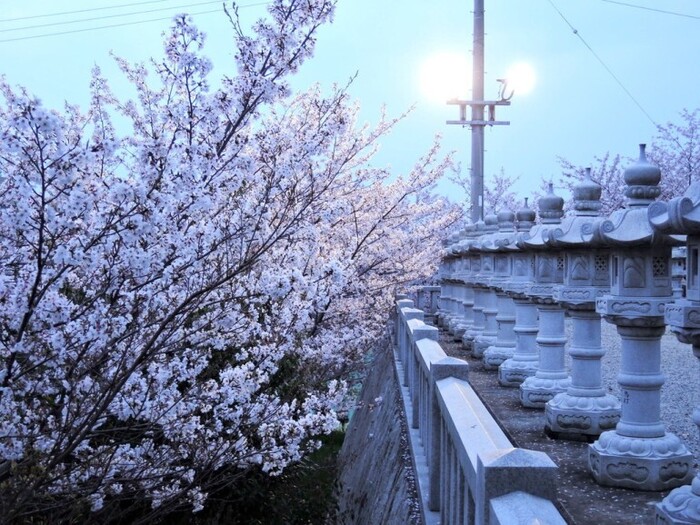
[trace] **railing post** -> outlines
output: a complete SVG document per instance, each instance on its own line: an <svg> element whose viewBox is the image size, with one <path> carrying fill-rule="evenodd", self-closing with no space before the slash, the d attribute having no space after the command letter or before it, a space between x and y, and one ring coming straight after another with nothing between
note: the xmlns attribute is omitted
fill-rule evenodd
<svg viewBox="0 0 700 525"><path fill-rule="evenodd" d="M429 458L429 477L430 481L429 508L434 511L440 510L440 502L441 486L441 478L447 473L441 473L441 449L448 440L443 434L443 422L437 396L437 381L449 377L453 377L467 381L469 369L467 362L451 357L447 357L439 361L431 364L430 375L430 440L426 452Z"/></svg>
<svg viewBox="0 0 700 525"><path fill-rule="evenodd" d="M439 330L435 327L423 323L422 325L413 330L413 342L409 351L410 371L410 382L409 389L411 397L412 407L412 411L411 418L412 428L419 428L420 424L420 390L421 386L419 358L417 354L416 343L422 339L428 339L434 341L438 341L439 335Z"/></svg>

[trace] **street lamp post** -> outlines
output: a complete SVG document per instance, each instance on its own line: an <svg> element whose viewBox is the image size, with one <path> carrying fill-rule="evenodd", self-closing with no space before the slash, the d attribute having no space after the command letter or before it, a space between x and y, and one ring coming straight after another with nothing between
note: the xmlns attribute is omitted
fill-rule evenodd
<svg viewBox="0 0 700 525"><path fill-rule="evenodd" d="M450 99L447 104L460 106L460 120L446 122L452 124L471 127L471 206L470 217L473 224L483 218L484 168L484 129L486 125L509 125L509 121L497 121L495 115L495 107L501 105L510 105L509 97L505 97L506 84L504 80L499 101L484 101L484 0L474 0L473 60L472 91L472 100L466 100ZM467 119L467 106L471 107L471 120ZM488 116L484 113L488 107Z"/></svg>

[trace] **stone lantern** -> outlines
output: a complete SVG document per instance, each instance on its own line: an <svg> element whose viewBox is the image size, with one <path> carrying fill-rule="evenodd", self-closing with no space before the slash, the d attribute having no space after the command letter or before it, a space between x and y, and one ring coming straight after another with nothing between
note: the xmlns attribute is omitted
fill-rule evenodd
<svg viewBox="0 0 700 525"><path fill-rule="evenodd" d="M696 183L690 186L683 197L674 199L668 202L656 202L649 206L648 217L654 230L667 234L687 234L687 254L686 299L678 298L672 303L666 305L665 320L680 341L692 345L693 354L700 360L700 269L699 265L700 247L700 185ZM691 484L674 489L661 503L657 504L657 524L681 524L700 523L700 471L693 479ZM700 407L696 407L693 413L693 420L700 428Z"/></svg>
<svg viewBox="0 0 700 525"><path fill-rule="evenodd" d="M648 207L659 194L660 170L646 161L643 144L639 160L625 171L627 207L612 213L608 220L597 220L586 239L607 244L611 250L611 292L597 300L596 310L608 321L616 325L621 341L621 368L618 377L622 403L621 418L614 430L604 432L589 448L589 465L592 475L599 484L643 490L666 490L689 482L692 476L693 457L678 437L666 431L661 418L660 389L665 380L660 368L661 345L660 340L665 330L664 319L665 304L672 299L670 263L671 248L678 240L653 230L647 218Z"/></svg>
<svg viewBox="0 0 700 525"><path fill-rule="evenodd" d="M446 329L453 314L452 280L452 276L456 266L457 258L452 247L459 241L459 235L455 232L442 242L444 251L439 272L441 287L441 292L439 306L440 308L437 316L438 324Z"/></svg>
<svg viewBox="0 0 700 525"><path fill-rule="evenodd" d="M575 439L596 437L604 431L614 429L620 417L620 402L616 397L605 392L601 379L601 360L605 352L601 343L601 316L594 310L597 298L610 293L609 250L602 248L596 248L592 243L583 241L583 232L599 216L601 187L590 179L590 167L583 181L573 189L575 213L563 220L560 227L549 231L549 244L562 250L565 256L564 283L554 288L554 299L566 308L572 323L572 339L568 351L571 361L571 383L566 392L559 394L547 403L545 409L545 432L555 437L567 439Z"/></svg>
<svg viewBox="0 0 700 525"><path fill-rule="evenodd" d="M462 341L466 332L474 325L474 289L469 281L472 259L469 255L469 248L474 237L473 233L476 229L476 225L472 224L468 224L464 230L464 235L461 241L455 247L455 252L458 258L458 271L454 277L458 284L458 296L460 315L454 325L454 337L456 341Z"/></svg>
<svg viewBox="0 0 700 525"><path fill-rule="evenodd" d="M473 351L474 341L476 337L480 337L485 327L485 317L483 312L485 304L485 289L482 285L483 283L481 271L481 257L479 251L475 248L478 244L478 239L485 234L485 225L483 221L478 221L471 232L465 255L469 260L469 272L463 278L465 284L469 286L473 295L472 315L473 321L471 326L466 330L462 340L463 347Z"/></svg>
<svg viewBox="0 0 700 525"><path fill-rule="evenodd" d="M497 335L497 325L496 316L498 312L497 307L497 297L495 292L490 286L490 281L494 274L494 253L482 249L482 244L489 235L496 233L498 220L497 216L492 214L485 217L485 235L473 244L474 249L480 254L481 263L480 272L473 281L474 285L480 289L483 303L484 329L474 340L472 347L472 357L483 358L484 351L495 342Z"/></svg>
<svg viewBox="0 0 700 525"><path fill-rule="evenodd" d="M496 370L506 360L513 356L515 348L515 334L513 330L515 323L515 308L513 300L506 291L506 285L512 278L513 259L511 252L515 247L514 228L515 214L509 210L504 210L498 213L498 231L484 240L481 247L483 251L493 252L494 260L494 275L489 282L497 298L497 333L495 342L485 350L483 357L485 369Z"/></svg>
<svg viewBox="0 0 700 525"><path fill-rule="evenodd" d="M468 239L470 228L469 224L461 233L458 241L450 247L450 251L454 258L453 267L453 271L451 275L451 292L454 312L448 324L448 331L453 337L454 341L461 341L464 333L473 322L472 309L473 303L469 300L471 288L464 281L464 275L468 273L469 267L469 260L465 257L465 253L468 248Z"/></svg>
<svg viewBox="0 0 700 525"><path fill-rule="evenodd" d="M520 386L520 396L521 404L526 407L544 409L546 403L557 394L566 391L570 383L565 367L565 310L553 299L554 287L563 282L564 255L550 246L547 241L549 229L558 227L561 223L564 200L553 193L553 185L550 183L548 193L538 201L542 226L533 228L529 236L522 239L521 244L524 249L529 249L535 252L535 263L534 282L527 292L531 300L537 304L539 319L539 332L536 340L539 354L538 368L534 376L528 377Z"/></svg>
<svg viewBox="0 0 700 525"><path fill-rule="evenodd" d="M534 211L527 206L527 198L523 207L516 212L516 232L513 236L513 240L516 250L512 252L513 265L512 276L509 282L505 285L507 293L512 297L515 309L515 325L513 329L515 334L516 344L513 356L502 363L499 367L499 385L509 387L519 387L524 380L536 374L539 356L536 344L536 338L538 331L538 319L537 306L526 295L534 281L535 256L533 251L521 249L521 239L533 229L536 216ZM542 224L536 227L541 228Z"/></svg>
<svg viewBox="0 0 700 525"><path fill-rule="evenodd" d="M463 250L462 247L467 235L465 229L459 232L457 237L448 248L451 262L449 280L450 314L446 327L448 332L453 336L455 340L460 340L463 332L459 334L459 329L464 323L463 287L464 287L461 277L464 271L464 260L461 256Z"/></svg>

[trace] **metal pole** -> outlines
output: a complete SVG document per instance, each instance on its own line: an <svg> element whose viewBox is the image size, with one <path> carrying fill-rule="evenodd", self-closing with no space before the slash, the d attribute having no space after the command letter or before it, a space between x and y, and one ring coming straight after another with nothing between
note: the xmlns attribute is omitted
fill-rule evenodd
<svg viewBox="0 0 700 525"><path fill-rule="evenodd" d="M471 105L472 111L471 120L476 122L471 125L472 140L471 149L471 219L473 223L483 218L484 178L484 106L480 104ZM472 97L473 101L484 101L484 0L474 0L473 58Z"/></svg>

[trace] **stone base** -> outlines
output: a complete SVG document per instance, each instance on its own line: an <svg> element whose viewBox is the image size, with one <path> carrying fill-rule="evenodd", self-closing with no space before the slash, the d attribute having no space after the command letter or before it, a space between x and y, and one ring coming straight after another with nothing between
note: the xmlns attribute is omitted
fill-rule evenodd
<svg viewBox="0 0 700 525"><path fill-rule="evenodd" d="M520 386L520 400L523 407L544 409L547 402L554 398L557 394L565 392L570 385L571 380L570 377L559 379L551 379L539 378L535 376L526 379Z"/></svg>
<svg viewBox="0 0 700 525"><path fill-rule="evenodd" d="M508 359L512 358L515 350L514 347L498 346L495 345L491 346L485 351L483 356L484 368L488 370L497 370L503 362Z"/></svg>
<svg viewBox="0 0 700 525"><path fill-rule="evenodd" d="M482 358L486 350L495 343L496 337L494 336L488 336L480 335L474 339L472 346L472 356L478 358Z"/></svg>
<svg viewBox="0 0 700 525"><path fill-rule="evenodd" d="M481 329L477 328L470 327L464 334L462 340L462 344L466 347L473 348L475 339L481 337L483 332L483 326Z"/></svg>
<svg viewBox="0 0 700 525"><path fill-rule="evenodd" d="M460 319L455 316L454 316L448 321L447 325L446 330L451 336L455 336L455 332L459 323Z"/></svg>
<svg viewBox="0 0 700 525"><path fill-rule="evenodd" d="M442 314L441 314L439 318L440 325L443 329L447 330L450 324L452 318L452 314L447 312Z"/></svg>
<svg viewBox="0 0 700 525"><path fill-rule="evenodd" d="M637 490L658 491L667 490L689 483L693 476L693 457L678 437L671 433L666 433L663 437L653 438L642 438L622 436L613 431L603 432L597 441L589 446L589 470L599 485L629 488Z"/></svg>
<svg viewBox="0 0 700 525"><path fill-rule="evenodd" d="M552 437L559 439L582 440L589 440L599 435L604 431L613 430L620 418L620 402L615 396L607 395L596 397L581 397L573 396L567 393L557 395L545 405L545 432Z"/></svg>
<svg viewBox="0 0 700 525"><path fill-rule="evenodd" d="M454 341L457 342L461 341L465 333L467 328L464 324L459 324L454 327L454 331L450 333L454 334L452 336Z"/></svg>
<svg viewBox="0 0 700 525"><path fill-rule="evenodd" d="M690 485L686 485L675 489L665 498L661 502L656 505L656 514L655 525L691 525L700 523L700 496L694 493ZM695 481L700 485L700 481L696 477Z"/></svg>
<svg viewBox="0 0 700 525"><path fill-rule="evenodd" d="M535 375L537 371L537 361L517 361L512 358L503 362L499 367L499 385L506 387L519 387L527 378Z"/></svg>
<svg viewBox="0 0 700 525"><path fill-rule="evenodd" d="M466 332L462 339L462 347L467 351L471 352L473 347L473 338Z"/></svg>

